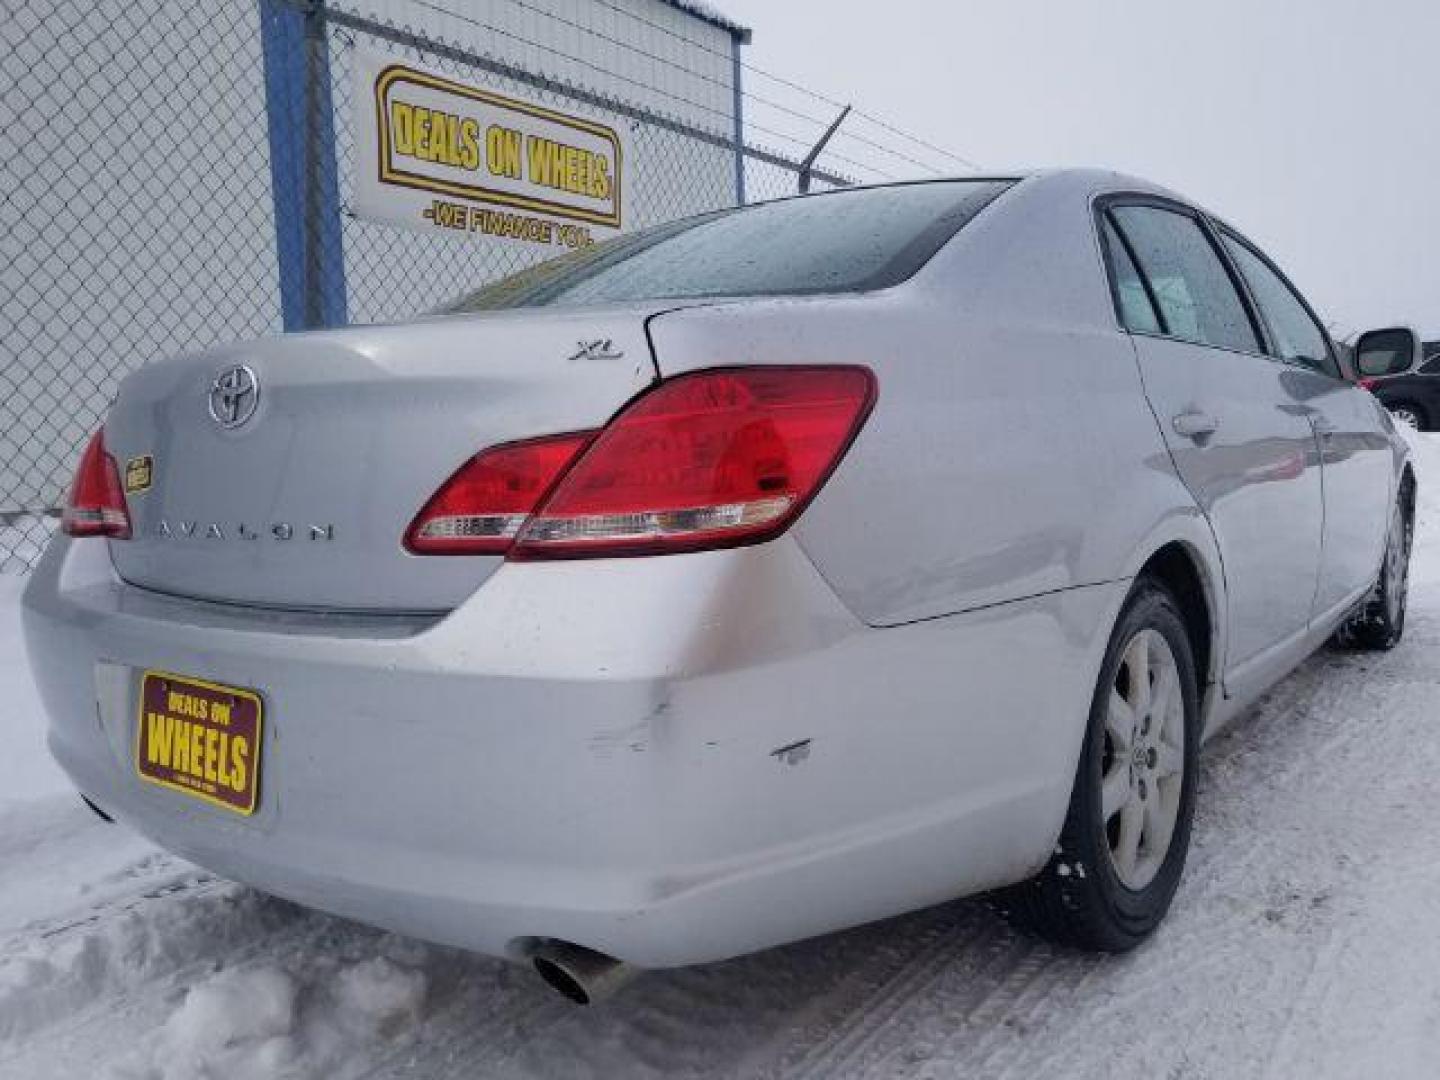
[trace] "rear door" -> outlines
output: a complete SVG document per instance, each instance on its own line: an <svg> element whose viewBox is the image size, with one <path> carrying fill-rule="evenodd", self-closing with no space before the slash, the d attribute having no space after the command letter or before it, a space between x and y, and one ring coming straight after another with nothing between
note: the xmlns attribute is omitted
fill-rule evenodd
<svg viewBox="0 0 1440 1080"><path fill-rule="evenodd" d="M1259 250L1226 226L1218 229L1224 247L1247 287L1267 332L1269 354L1291 370L1290 382L1303 403L1318 437L1322 464L1325 509L1321 565L1314 606L1317 618L1372 584L1381 559L1389 517L1393 456L1374 396L1345 380L1326 334L1302 297Z"/></svg>
<svg viewBox="0 0 1440 1080"><path fill-rule="evenodd" d="M1308 382L1295 371L1266 357L1259 327L1203 219L1190 208L1162 199L1129 196L1105 201L1100 215L1121 321L1132 334L1145 389L1178 472L1211 523L1221 553L1227 589L1228 670L1232 670L1307 628L1321 559L1323 505L1317 445L1307 409Z"/></svg>

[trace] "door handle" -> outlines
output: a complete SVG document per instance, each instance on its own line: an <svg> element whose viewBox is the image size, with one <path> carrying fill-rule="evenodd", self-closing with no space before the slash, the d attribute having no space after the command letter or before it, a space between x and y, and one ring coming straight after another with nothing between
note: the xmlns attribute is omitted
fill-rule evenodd
<svg viewBox="0 0 1440 1080"><path fill-rule="evenodd" d="M1317 435L1327 438L1336 434L1338 429L1336 424L1327 417L1322 414L1312 414L1311 419L1313 428Z"/></svg>
<svg viewBox="0 0 1440 1080"><path fill-rule="evenodd" d="M1175 415L1172 419L1172 425L1177 434L1194 439L1203 439L1219 429L1219 419L1211 414L1192 410Z"/></svg>

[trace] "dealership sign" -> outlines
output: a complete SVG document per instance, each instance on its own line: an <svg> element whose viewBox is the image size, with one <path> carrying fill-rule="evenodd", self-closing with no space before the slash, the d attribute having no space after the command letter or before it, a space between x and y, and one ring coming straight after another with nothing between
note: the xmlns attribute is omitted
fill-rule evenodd
<svg viewBox="0 0 1440 1080"><path fill-rule="evenodd" d="M378 54L360 52L355 56L356 96L355 212L364 217L414 228L568 248L584 247L622 229L625 153L619 132L588 117L561 112L532 102L496 94Z"/></svg>

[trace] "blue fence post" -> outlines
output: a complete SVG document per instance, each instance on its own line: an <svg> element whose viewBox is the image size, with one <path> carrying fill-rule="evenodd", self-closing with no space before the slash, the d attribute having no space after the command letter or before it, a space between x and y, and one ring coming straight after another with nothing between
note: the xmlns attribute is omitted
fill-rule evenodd
<svg viewBox="0 0 1440 1080"><path fill-rule="evenodd" d="M347 321L343 250L330 77L323 2L302 4L292 0L258 0L265 82L267 124L283 328L288 331L343 325Z"/></svg>
<svg viewBox="0 0 1440 1080"><path fill-rule="evenodd" d="M746 205L742 75L741 47L744 42L744 35L731 32L732 52L733 124L735 183L736 206Z"/></svg>

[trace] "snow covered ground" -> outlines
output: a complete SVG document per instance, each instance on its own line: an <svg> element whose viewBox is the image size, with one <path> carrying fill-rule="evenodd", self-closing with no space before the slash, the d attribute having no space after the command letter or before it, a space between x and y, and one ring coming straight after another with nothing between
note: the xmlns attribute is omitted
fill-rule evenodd
<svg viewBox="0 0 1440 1080"><path fill-rule="evenodd" d="M1010 932L977 903L963 902L723 964L647 975L601 1008L571 1008L523 969L426 945L318 914L215 879L88 815L40 750L42 718L24 670L15 617L16 579L0 577L0 1078L404 1077L749 1077L1224 1078L1422 1078L1440 1073L1440 783L1440 528L1440 437L1416 436L1423 492L1409 626L1403 646L1384 656L1321 651L1205 753L1195 843L1175 908L1158 937L1129 957L1097 958L1068 954Z"/></svg>

